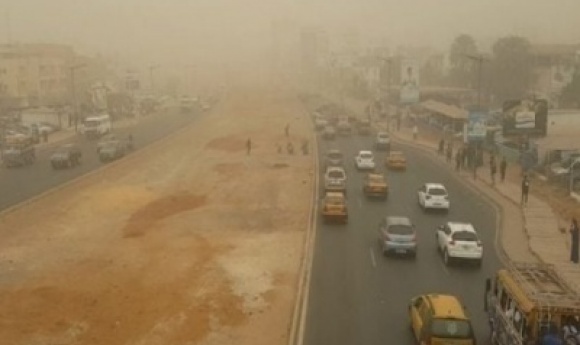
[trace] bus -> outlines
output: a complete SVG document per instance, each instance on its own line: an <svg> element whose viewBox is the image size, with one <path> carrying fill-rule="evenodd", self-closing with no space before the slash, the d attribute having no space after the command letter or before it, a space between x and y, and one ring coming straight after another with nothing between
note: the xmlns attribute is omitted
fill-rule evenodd
<svg viewBox="0 0 580 345"><path fill-rule="evenodd" d="M90 139L99 138L104 135L110 133L112 128L111 120L110 116L105 114L106 115L92 116L88 117L84 119L82 129L82 133Z"/></svg>
<svg viewBox="0 0 580 345"><path fill-rule="evenodd" d="M580 295L575 287L564 280L553 266L541 263L511 263L508 268L499 270L493 278L486 279L485 290L484 309L488 314L491 332L490 336L492 344L503 345L518 345L539 344L546 333L554 334L562 338L567 344L579 344L580 338Z"/></svg>

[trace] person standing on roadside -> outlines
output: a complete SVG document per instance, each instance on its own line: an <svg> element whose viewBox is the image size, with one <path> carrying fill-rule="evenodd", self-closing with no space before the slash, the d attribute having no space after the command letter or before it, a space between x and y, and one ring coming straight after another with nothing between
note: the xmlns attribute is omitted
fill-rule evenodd
<svg viewBox="0 0 580 345"><path fill-rule="evenodd" d="M571 224L570 230L571 238L571 256L570 260L574 263L578 263L579 261L579 251L580 231L576 218L573 218Z"/></svg>
<svg viewBox="0 0 580 345"><path fill-rule="evenodd" d="M501 182L504 182L507 168L507 162L505 157L502 157L502 160L500 164L500 170Z"/></svg>
<svg viewBox="0 0 580 345"><path fill-rule="evenodd" d="M530 183L527 175L524 175L524 177L522 181L521 190L521 203L523 206L527 205L528 199L529 189Z"/></svg>
<svg viewBox="0 0 580 345"><path fill-rule="evenodd" d="M446 160L448 163L452 161L453 153L453 148L451 140L449 143L448 141L446 155Z"/></svg>
<svg viewBox="0 0 580 345"><path fill-rule="evenodd" d="M492 155L492 159L490 161L490 170L492 185L495 185L495 178L497 171L497 167L495 159L494 160Z"/></svg>
<svg viewBox="0 0 580 345"><path fill-rule="evenodd" d="M416 124L415 124L413 128L413 140L416 140L418 135L418 128Z"/></svg>
<svg viewBox="0 0 580 345"><path fill-rule="evenodd" d="M444 150L444 146L445 142L443 138L441 138L438 145L438 153L439 155L443 155Z"/></svg>
<svg viewBox="0 0 580 345"><path fill-rule="evenodd" d="M455 161L456 165L455 170L459 172L461 167L462 157L462 151L464 151L460 148L459 148L456 153L455 156Z"/></svg>
<svg viewBox="0 0 580 345"><path fill-rule="evenodd" d="M247 155L250 155L252 146L252 143L250 138L248 138L246 142Z"/></svg>

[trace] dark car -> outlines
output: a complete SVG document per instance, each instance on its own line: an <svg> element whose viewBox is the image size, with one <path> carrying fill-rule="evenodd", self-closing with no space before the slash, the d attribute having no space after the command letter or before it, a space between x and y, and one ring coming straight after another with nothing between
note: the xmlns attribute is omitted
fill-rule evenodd
<svg viewBox="0 0 580 345"><path fill-rule="evenodd" d="M51 155L50 160L51 165L53 169L70 168L80 164L82 153L79 147L73 144L67 144L60 147Z"/></svg>
<svg viewBox="0 0 580 345"><path fill-rule="evenodd" d="M118 141L110 141L105 144L100 148L99 153L99 158L102 162L106 162L115 160L123 157L126 153L127 148L125 143L121 141L117 140Z"/></svg>

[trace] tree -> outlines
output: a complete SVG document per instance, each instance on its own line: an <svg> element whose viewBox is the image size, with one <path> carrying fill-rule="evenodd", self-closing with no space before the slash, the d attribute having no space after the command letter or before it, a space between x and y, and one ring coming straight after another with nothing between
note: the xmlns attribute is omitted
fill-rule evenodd
<svg viewBox="0 0 580 345"><path fill-rule="evenodd" d="M459 87L474 87L476 84L476 74L473 62L468 59L467 56L478 54L477 46L474 39L469 35L463 34L456 37L451 46L449 56L450 67L449 78L452 84Z"/></svg>
<svg viewBox="0 0 580 345"><path fill-rule="evenodd" d="M531 51L531 46L528 40L522 37L514 36L511 36L498 39L492 47L493 57L491 68L492 80L491 86L492 91L499 100L518 99L525 97L535 78L533 70L533 61Z"/></svg>

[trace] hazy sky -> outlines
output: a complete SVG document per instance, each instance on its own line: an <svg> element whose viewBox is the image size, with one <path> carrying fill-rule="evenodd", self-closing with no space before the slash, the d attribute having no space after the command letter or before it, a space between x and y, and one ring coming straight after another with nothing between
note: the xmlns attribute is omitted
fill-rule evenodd
<svg viewBox="0 0 580 345"><path fill-rule="evenodd" d="M437 46L445 50L455 35L462 33L471 34L486 45L498 36L520 34L541 42L578 43L580 30L578 15L580 11L580 0L308 0L0 0L0 11L4 14L0 20L0 40L6 42L9 36L13 42L48 42L73 44L79 51L91 54L97 52L154 61L185 61L189 59L226 60L249 56L249 52L264 51L271 41L270 25L274 19L294 23L296 27L307 25L329 28L331 32L340 28L354 28L363 36L384 37L393 45L405 43Z"/></svg>

